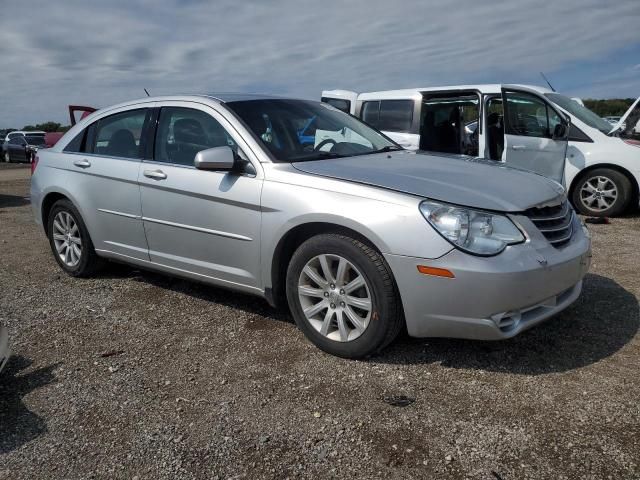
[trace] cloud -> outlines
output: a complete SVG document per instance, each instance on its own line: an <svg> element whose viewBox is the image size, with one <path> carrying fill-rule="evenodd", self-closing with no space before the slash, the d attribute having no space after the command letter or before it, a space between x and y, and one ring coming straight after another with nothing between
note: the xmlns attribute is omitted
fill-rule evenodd
<svg viewBox="0 0 640 480"><path fill-rule="evenodd" d="M128 1L92 2L68 0L63 3L33 0L26 16L19 1L3 5L3 18L11 18L0 31L1 95L0 126L15 126L51 119L63 121L67 103L103 105L141 96L145 87L153 94L206 91L246 91L260 89L318 99L323 88L344 88L366 90L477 82L519 82L540 83L538 72L565 71L568 66L604 58L629 45L640 44L637 32L640 11L635 0L611 2L606 6L599 0L568 0L549 6L537 1L507 1L489 8L485 2L464 0L453 3L445 0L390 2L357 0L348 2L297 0L243 1ZM568 73L562 83L581 92L603 91L604 83L590 91L589 78L574 79ZM628 75L618 83L620 92L640 88L637 75ZM608 85L610 96L616 96L616 83Z"/></svg>

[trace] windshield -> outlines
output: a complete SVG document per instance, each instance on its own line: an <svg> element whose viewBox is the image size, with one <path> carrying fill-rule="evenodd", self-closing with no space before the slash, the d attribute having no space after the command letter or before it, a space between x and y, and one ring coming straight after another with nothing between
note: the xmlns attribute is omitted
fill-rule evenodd
<svg viewBox="0 0 640 480"><path fill-rule="evenodd" d="M545 96L550 100L590 127L595 128L606 134L608 134L612 129L612 125L608 122L587 108L568 97L557 93L545 93Z"/></svg>
<svg viewBox="0 0 640 480"><path fill-rule="evenodd" d="M391 150L401 150L399 146L359 120L326 104L311 101L280 99L265 99L231 102L225 104L239 116L276 160L282 162L294 162L359 155Z"/></svg>

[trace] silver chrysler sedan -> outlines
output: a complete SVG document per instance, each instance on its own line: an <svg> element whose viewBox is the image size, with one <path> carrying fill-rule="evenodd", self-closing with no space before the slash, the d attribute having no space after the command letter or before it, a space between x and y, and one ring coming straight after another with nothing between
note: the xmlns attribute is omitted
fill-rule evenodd
<svg viewBox="0 0 640 480"><path fill-rule="evenodd" d="M73 277L94 274L104 258L262 296L273 306L287 304L298 326L316 346L334 355L355 358L381 351L404 328L415 337L452 337L489 340L509 338L568 307L579 296L590 257L590 238L569 204L562 186L540 175L460 156L427 154L405 151L375 129L325 103L263 96L228 94L147 98L99 110L75 125L53 148L39 152L31 187L34 216L43 226L58 265Z"/></svg>

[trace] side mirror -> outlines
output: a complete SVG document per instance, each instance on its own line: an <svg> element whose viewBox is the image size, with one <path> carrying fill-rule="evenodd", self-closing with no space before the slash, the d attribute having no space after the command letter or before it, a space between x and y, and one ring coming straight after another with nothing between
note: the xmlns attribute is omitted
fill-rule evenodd
<svg viewBox="0 0 640 480"><path fill-rule="evenodd" d="M554 128L553 135L552 133L552 138L555 140L563 140L567 138L569 129L568 127L569 126L564 123L558 123Z"/></svg>
<svg viewBox="0 0 640 480"><path fill-rule="evenodd" d="M233 170L235 163L235 158L234 153L230 147L226 146L221 146L204 150L197 153L194 160L195 169L206 170L211 170L226 171Z"/></svg>

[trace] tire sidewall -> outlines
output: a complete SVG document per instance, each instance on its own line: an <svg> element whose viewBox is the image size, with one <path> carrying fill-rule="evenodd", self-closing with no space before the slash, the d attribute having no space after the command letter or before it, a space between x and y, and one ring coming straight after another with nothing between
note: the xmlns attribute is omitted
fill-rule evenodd
<svg viewBox="0 0 640 480"><path fill-rule="evenodd" d="M386 336L388 326L386 322L389 314L389 307L385 292L385 285L376 267L369 257L359 248L346 238L334 235L319 235L308 240L298 248L292 257L287 270L286 289L288 303L296 324L311 341L325 352L342 357L357 358L373 353L380 347ZM351 262L365 278L372 301L371 319L364 333L354 340L347 342L339 342L328 339L319 333L307 320L298 297L298 282L302 270L309 260L321 254L339 255Z"/></svg>
<svg viewBox="0 0 640 480"><path fill-rule="evenodd" d="M630 189L630 183L627 177L621 173L610 169L595 169L580 177L573 191L572 199L575 207L582 215L597 217L606 217L615 216L623 213L629 203ZM595 177L605 177L615 184L618 194L616 201L613 206L603 211L595 211L591 210L582 203L581 196L581 190L585 183Z"/></svg>
<svg viewBox="0 0 640 480"><path fill-rule="evenodd" d="M67 200L59 200L51 208L47 222L47 234L52 251L55 259L61 268L67 273L72 276L81 276L87 270L90 259L90 251L93 247L87 230L80 214L73 204ZM82 245L82 249L80 261L76 266L70 267L63 262L56 249L53 237L53 223L56 215L64 210L72 216L78 226Z"/></svg>

